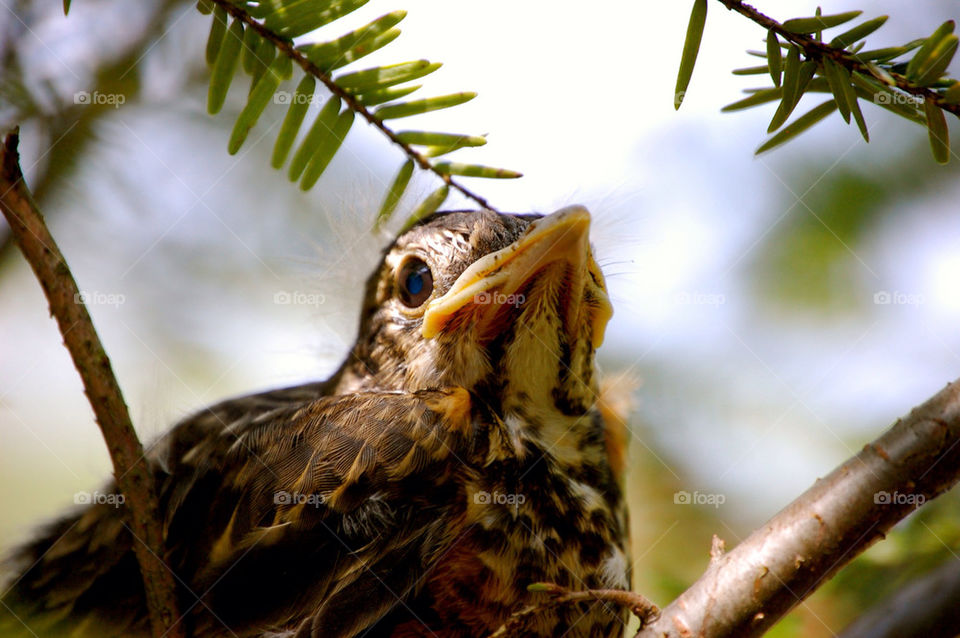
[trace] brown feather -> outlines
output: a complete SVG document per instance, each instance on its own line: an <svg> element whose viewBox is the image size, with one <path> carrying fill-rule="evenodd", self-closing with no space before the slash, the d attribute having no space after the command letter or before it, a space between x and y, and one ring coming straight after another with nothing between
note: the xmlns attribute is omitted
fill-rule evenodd
<svg viewBox="0 0 960 638"><path fill-rule="evenodd" d="M469 303L429 340L421 332L425 307L455 286L468 267L496 251L516 249L538 227L536 218L480 211L436 214L397 238L368 282L357 342L339 371L329 380L225 401L181 422L154 447L148 459L160 489L167 562L182 585L179 595L188 631L193 637L334 638L360 635L465 638L491 632L516 611L540 600L525 587L532 582L549 581L573 588L627 586L626 513L613 467L623 467L619 443L596 406L598 393L593 367L594 339L609 313L601 275L588 251L580 211L543 221L580 219L578 233L551 266L515 273L523 302L490 309ZM0 634L110 638L149 636L143 589L122 509L98 503L53 524L13 557L14 579L0 606ZM623 632L623 611L595 605L551 610L535 617L522 635L611 638ZM433 290L420 307L410 308L398 293L400 266L414 257L432 272Z"/></svg>

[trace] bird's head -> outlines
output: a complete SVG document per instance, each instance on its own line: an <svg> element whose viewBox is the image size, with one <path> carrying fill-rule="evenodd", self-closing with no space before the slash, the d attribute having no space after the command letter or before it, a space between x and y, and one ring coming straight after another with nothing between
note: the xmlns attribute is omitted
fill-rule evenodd
<svg viewBox="0 0 960 638"><path fill-rule="evenodd" d="M593 257L588 240L590 216L585 208L572 206L549 215L504 215L486 211L450 212L433 215L402 234L392 244L368 282L358 341L344 368L339 387L341 392L367 387L408 391L456 385L484 394L502 405L511 400L530 402L550 401L567 414L584 413L594 397L593 358L612 312L602 274Z"/></svg>

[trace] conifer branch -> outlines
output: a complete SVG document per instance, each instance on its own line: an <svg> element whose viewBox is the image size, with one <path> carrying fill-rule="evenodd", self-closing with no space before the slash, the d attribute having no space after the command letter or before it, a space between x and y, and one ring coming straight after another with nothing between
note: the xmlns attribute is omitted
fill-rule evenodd
<svg viewBox="0 0 960 638"><path fill-rule="evenodd" d="M350 109L376 128L421 168L434 174L448 186L456 190L483 208L498 212L486 199L459 183L448 173L443 172L437 168L421 153L415 150L410 144L399 138L398 134L377 117L351 93L336 84L332 77L307 58L302 52L298 51L290 40L274 32L256 20L251 15L229 0L210 0L236 19L244 23L245 28L252 28L257 34L274 45L281 54L286 56L300 67L303 71L319 80L332 94L340 99Z"/></svg>
<svg viewBox="0 0 960 638"><path fill-rule="evenodd" d="M728 9L737 12L765 29L774 31L778 36L800 47L808 58L819 61L830 59L846 68L850 72L857 72L870 76L874 76L874 70L857 56L844 48L836 47L813 38L806 34L793 32L785 28L783 24L764 14L751 5L739 0L717 0ZM891 71L887 74L893 79L897 88L922 100L930 100L942 109L960 117L960 103L948 103L943 94L910 81L902 74Z"/></svg>

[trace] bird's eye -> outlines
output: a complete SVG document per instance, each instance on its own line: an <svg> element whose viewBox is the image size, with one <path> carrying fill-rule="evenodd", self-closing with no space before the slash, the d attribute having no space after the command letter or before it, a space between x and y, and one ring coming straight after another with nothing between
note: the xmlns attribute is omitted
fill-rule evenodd
<svg viewBox="0 0 960 638"><path fill-rule="evenodd" d="M432 274L426 263L417 258L411 258L404 262L397 272L397 286L400 299L407 307L414 308L421 306L430 296L433 290L433 281Z"/></svg>

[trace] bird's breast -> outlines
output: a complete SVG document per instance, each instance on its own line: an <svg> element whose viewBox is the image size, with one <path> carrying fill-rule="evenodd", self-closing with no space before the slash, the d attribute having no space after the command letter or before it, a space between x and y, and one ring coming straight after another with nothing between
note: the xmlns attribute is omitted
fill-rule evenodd
<svg viewBox="0 0 960 638"><path fill-rule="evenodd" d="M569 433L581 451L575 455L566 445L549 449L544 442L521 434L517 440L499 450L493 448L484 466L464 486L465 509L463 531L430 576L427 588L443 621L440 626L453 628L451 636L483 635L497 629L512 613L543 600L545 595L526 590L534 582L551 582L571 589L606 588L629 589L626 520L620 489L607 463L601 424L587 424L582 431ZM533 617L528 635L535 636L582 636L621 636L623 612L598 605L554 609ZM601 436L589 435L589 427L601 426ZM530 424L530 432L543 429L543 424ZM518 433L517 423L509 423L508 431Z"/></svg>

